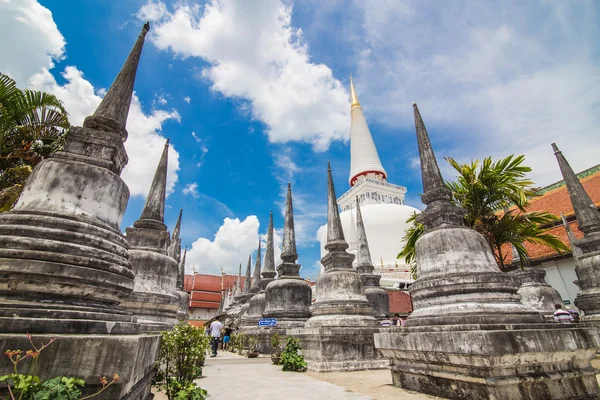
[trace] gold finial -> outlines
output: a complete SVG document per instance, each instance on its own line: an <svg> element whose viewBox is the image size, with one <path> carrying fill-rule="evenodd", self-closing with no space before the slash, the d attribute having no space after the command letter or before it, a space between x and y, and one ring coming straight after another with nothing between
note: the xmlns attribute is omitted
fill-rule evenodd
<svg viewBox="0 0 600 400"><path fill-rule="evenodd" d="M351 99L351 108L355 107L356 106L360 107L360 104L356 95L354 87L352 78L352 74L350 74L350 79Z"/></svg>

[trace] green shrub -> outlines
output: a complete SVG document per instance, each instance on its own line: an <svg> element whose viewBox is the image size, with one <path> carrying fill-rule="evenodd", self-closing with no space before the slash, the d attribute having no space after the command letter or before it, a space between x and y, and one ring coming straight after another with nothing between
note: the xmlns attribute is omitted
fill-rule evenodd
<svg viewBox="0 0 600 400"><path fill-rule="evenodd" d="M210 343L210 339L204 330L195 327L186 322L180 322L170 331L163 332L159 357L154 366L159 370L153 382L159 391L165 392L169 400L189 399L200 400L205 398L206 391L196 386L193 381L201 376L202 368Z"/></svg>
<svg viewBox="0 0 600 400"><path fill-rule="evenodd" d="M303 356L299 352L301 348L298 340L292 337L288 336L286 346L284 350L281 355L280 363L283 367L282 366L283 371L293 371L302 372L306 371L307 365Z"/></svg>

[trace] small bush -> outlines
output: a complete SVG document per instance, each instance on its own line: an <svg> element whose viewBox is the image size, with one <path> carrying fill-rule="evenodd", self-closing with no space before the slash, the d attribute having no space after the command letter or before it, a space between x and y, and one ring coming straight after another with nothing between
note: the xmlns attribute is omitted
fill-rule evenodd
<svg viewBox="0 0 600 400"><path fill-rule="evenodd" d="M162 333L161 345L159 357L154 366L159 370L153 383L159 390L165 392L169 400L181 400L185 399L202 400L206 397L206 391L196 386L193 381L201 376L202 368L210 343L210 339L204 330L195 327L186 322L182 321L171 330Z"/></svg>
<svg viewBox="0 0 600 400"><path fill-rule="evenodd" d="M286 346L284 350L281 355L280 363L283 367L282 366L283 371L293 371L302 372L306 371L307 367L307 363L305 362L304 358L299 352L301 349L299 342L297 339L288 336Z"/></svg>

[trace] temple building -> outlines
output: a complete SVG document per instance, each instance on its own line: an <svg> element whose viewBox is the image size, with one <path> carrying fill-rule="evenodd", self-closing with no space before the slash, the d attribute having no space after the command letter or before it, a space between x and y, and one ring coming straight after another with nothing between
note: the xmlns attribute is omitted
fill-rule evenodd
<svg viewBox="0 0 600 400"><path fill-rule="evenodd" d="M571 308L575 308L574 301L580 290L576 284L575 261L571 252L559 253L548 247L531 243L524 243L530 259L531 268L542 269L546 272L545 280L560 293L563 303ZM536 192L538 197L531 199L527 212L540 211L545 211L553 214L559 218L562 213L576 238L581 238L584 234L578 229L578 224L565 182L562 180L542 188ZM578 179L596 207L600 208L600 165L596 165L577 174ZM556 236L569 247L569 240L563 223L560 219L547 227L545 232ZM510 264L512 260L509 250L505 264Z"/></svg>
<svg viewBox="0 0 600 400"><path fill-rule="evenodd" d="M369 246L372 260L375 267L374 273L382 276L380 283L382 287L391 287L404 288L413 282L410 273L410 267L402 260L396 258L403 246L401 239L410 225L405 222L411 215L419 210L403 203L407 191L405 187L389 183L387 173L382 165L351 78L350 82L351 98L351 162L349 178L350 188L336 200L341 209L340 217L345 235L349 245L348 253L357 254L356 213L356 199L359 199L366 234L369 239ZM326 253L325 225L319 229L322 258Z"/></svg>

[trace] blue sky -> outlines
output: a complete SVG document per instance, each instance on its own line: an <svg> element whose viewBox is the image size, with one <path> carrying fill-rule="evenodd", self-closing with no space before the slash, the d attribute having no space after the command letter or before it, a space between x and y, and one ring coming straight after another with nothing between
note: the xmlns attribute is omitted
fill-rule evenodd
<svg viewBox="0 0 600 400"><path fill-rule="evenodd" d="M348 79L351 72L374 139L390 182L408 187L407 203L420 208L420 179L411 103L418 102L438 157L451 156L461 161L488 156L499 157L514 153L525 154L538 184L548 184L561 178L549 144L555 140L577 171L597 164L600 147L597 130L600 125L599 6L593 1L562 2L530 1L474 2L388 1L233 1L61 0L0 0L0 36L13 38L0 44L0 70L14 77L20 86L52 91L64 101L75 125L92 112L116 75L146 19L152 23L140 63L128 125L130 137L126 145L131 161L122 175L132 193L122 226L130 226L139 216L165 137L172 139L166 221L172 227L180 207L184 209L183 242L190 248L188 268L207 273L233 272L256 247L258 236L266 232L269 210L273 209L276 228L281 229L285 185L291 180L294 196L299 257L303 276L316 277L319 252L316 231L326 220L326 164L331 159L338 196L348 189L349 157L349 118ZM446 179L452 178L451 171L441 162Z"/></svg>

